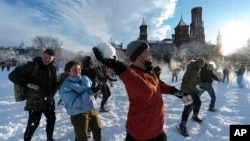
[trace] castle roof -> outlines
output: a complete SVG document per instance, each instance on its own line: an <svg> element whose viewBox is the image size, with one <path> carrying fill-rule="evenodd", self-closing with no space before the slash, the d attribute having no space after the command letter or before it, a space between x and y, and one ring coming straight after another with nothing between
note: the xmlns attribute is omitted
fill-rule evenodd
<svg viewBox="0 0 250 141"><path fill-rule="evenodd" d="M184 21L182 18L182 15L180 21L177 26L188 26Z"/></svg>

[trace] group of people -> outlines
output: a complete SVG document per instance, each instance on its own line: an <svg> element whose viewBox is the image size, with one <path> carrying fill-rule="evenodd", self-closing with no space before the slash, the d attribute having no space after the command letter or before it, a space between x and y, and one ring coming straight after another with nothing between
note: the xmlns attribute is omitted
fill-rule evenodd
<svg viewBox="0 0 250 141"><path fill-rule="evenodd" d="M244 88L243 76L246 70L245 66L244 64L240 64L238 69L235 71L236 77L236 81L239 88ZM227 84L229 81L229 77L230 71L228 66L225 66L224 70L223 68L223 76L222 83L226 82Z"/></svg>
<svg viewBox="0 0 250 141"><path fill-rule="evenodd" d="M188 136L186 125L189 116L192 110L193 112L192 120L199 122L203 120L198 116L201 104L200 95L205 89L211 95L211 103L209 107L209 111L215 111L214 107L216 98L211 84L216 78L211 75L211 77L202 79L203 75L201 69L204 69L204 76L211 73L209 68L205 68L206 64L204 58L199 58L189 64L183 77L180 89L169 85L160 79L161 68L155 69L152 64L150 47L147 42L140 40L136 40L129 43L126 50L127 55L132 63L127 64L114 58L105 58L100 50L96 47L93 48L93 52L97 60L103 64L106 68L107 73L110 68L118 76L125 86L129 101L129 105L126 124L126 134L125 141L135 141L139 140L156 141L167 141L167 136L163 128L165 119L164 104L161 94L169 94L174 95L183 101L184 106L179 127L183 135ZM100 108L100 112L107 111L104 106L110 94L110 90L107 86L107 80L116 81L116 79L105 77L105 79L100 75L98 70L93 67L91 57L85 57L82 64L74 60L70 61L65 65L63 78L58 82L55 68L53 64L56 52L52 49L46 49L43 53L41 57L37 57L33 62L17 68L12 71L9 75L10 80L17 84L27 88L27 98L25 108L29 113L29 117L26 129L24 135L24 141L30 141L35 131L39 124L42 114L46 117L47 126L46 124L47 141L54 141L53 132L56 119L55 110L55 102L54 97L58 88L60 97L64 103L67 113L70 117L74 130L76 141L88 141L88 132L92 131L93 137L95 141L102 141L101 128L101 123L96 106L96 99L95 95L99 90L104 93ZM35 62L39 64L35 77L31 80L27 79L31 73L35 66ZM202 90L196 87L200 84ZM105 72L101 74L105 75Z"/></svg>

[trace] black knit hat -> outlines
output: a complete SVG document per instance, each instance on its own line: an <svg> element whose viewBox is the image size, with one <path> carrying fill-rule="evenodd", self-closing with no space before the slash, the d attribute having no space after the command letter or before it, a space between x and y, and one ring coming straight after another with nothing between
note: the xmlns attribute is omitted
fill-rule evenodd
<svg viewBox="0 0 250 141"><path fill-rule="evenodd" d="M205 59L201 57L199 58L198 58L194 61L199 65L204 65L205 63Z"/></svg>
<svg viewBox="0 0 250 141"><path fill-rule="evenodd" d="M127 46L126 52L132 62L134 62L141 53L148 48L149 48L149 47L148 43L142 40L137 40L130 42Z"/></svg>

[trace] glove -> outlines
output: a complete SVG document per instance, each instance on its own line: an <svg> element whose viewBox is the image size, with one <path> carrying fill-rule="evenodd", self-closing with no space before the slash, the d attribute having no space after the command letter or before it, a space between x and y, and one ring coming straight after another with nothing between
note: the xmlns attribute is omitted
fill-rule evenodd
<svg viewBox="0 0 250 141"><path fill-rule="evenodd" d="M182 98L183 96L183 92L177 89L173 86L170 88L170 94L177 96L178 98Z"/></svg>
<svg viewBox="0 0 250 141"><path fill-rule="evenodd" d="M189 105L193 103L193 100L191 95L183 95L182 100L185 106Z"/></svg>
<svg viewBox="0 0 250 141"><path fill-rule="evenodd" d="M96 87L96 83L94 82L93 81L91 88L93 93L94 93L98 92L101 88L102 86L100 82Z"/></svg>
<svg viewBox="0 0 250 141"><path fill-rule="evenodd" d="M110 81L117 81L117 79L113 79Z"/></svg>
<svg viewBox="0 0 250 141"><path fill-rule="evenodd" d="M125 71L127 67L123 62L119 61L114 58L115 59L105 59L103 56L103 55L98 48L94 47L93 50L93 52L97 60L101 62L103 64L113 69L115 74L118 75L119 75L124 71Z"/></svg>

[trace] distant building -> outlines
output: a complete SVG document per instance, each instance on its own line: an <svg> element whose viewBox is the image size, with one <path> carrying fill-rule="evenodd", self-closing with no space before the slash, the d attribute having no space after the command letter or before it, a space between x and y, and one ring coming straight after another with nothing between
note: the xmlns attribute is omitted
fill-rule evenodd
<svg viewBox="0 0 250 141"><path fill-rule="evenodd" d="M218 33L217 40L217 44L206 43L205 40L204 23L202 19L202 7L196 7L191 10L192 17L191 18L192 20L190 26L190 32L189 29L189 25L183 20L182 15L179 22L175 28L175 32L176 33L172 34L172 39L156 40L155 41L147 39L148 34L147 31L147 26L143 18L142 24L139 26L140 30L138 40L143 40L148 42L151 47L152 52L152 56L158 59L163 61L163 60L168 62L170 58L175 57L173 58L184 57L179 53L180 49L185 48L190 48L194 46L196 46L201 50L203 50L199 52L199 49L197 52L202 53L199 55L203 55L220 56L219 51L219 50L222 46L222 41L221 37L220 32Z"/></svg>

